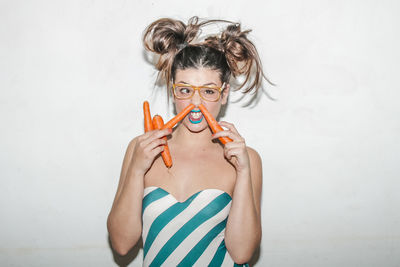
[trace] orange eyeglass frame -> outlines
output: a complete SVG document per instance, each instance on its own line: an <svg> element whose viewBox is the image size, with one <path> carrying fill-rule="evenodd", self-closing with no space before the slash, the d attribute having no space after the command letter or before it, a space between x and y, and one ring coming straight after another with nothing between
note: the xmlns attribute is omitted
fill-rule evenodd
<svg viewBox="0 0 400 267"><path fill-rule="evenodd" d="M192 98L196 90L200 91L199 92L199 95L202 99L206 101L215 102L219 100L220 99L225 86L225 83L223 83L221 87L215 86L195 86L188 84L172 84L172 91L174 96L178 99L188 99ZM209 100L204 98L200 92L201 87L202 88L217 89L219 93L219 95L217 99L215 100ZM175 92L175 88L178 86L183 86L190 87L194 90L191 96L183 98L182 97L178 97Z"/></svg>

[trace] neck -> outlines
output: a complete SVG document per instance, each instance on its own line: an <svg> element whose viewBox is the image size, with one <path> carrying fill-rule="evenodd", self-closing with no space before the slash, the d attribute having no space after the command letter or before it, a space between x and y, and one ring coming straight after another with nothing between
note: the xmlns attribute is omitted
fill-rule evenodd
<svg viewBox="0 0 400 267"><path fill-rule="evenodd" d="M197 148L201 147L203 148L210 147L214 147L215 143L212 141L211 137L212 131L208 128L207 128L200 132L192 132L187 129L183 124L179 124L175 131L175 136L170 140L173 142L182 146L186 148Z"/></svg>

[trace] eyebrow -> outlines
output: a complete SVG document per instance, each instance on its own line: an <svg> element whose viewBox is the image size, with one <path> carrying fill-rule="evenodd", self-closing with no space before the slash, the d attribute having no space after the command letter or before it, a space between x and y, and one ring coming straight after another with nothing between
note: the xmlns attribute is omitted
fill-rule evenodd
<svg viewBox="0 0 400 267"><path fill-rule="evenodd" d="M213 85L217 86L218 85L213 82L211 82L209 83L204 84L201 86L206 86ZM179 83L190 85L188 84L191 84L184 81L180 81L176 83L180 84Z"/></svg>

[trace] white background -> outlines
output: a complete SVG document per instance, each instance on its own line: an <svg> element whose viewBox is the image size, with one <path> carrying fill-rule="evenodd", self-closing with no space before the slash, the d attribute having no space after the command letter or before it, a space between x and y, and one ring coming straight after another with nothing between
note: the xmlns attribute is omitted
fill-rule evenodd
<svg viewBox="0 0 400 267"><path fill-rule="evenodd" d="M142 259L141 249L136 249L126 258L113 254L108 243L106 221L114 196L126 147L130 140L143 131L141 104L146 99L150 101L152 111L169 118L174 116L163 92L153 90L156 75L154 67L146 61L141 41L143 29L155 19L166 16L185 20L194 15L209 18L222 18L241 22L244 29L252 29L250 36L259 50L267 75L277 86L265 85L265 91L277 100L272 100L264 93L255 107L241 107L246 102L230 103L223 119L234 123L245 138L248 145L255 148L263 158L263 238L261 246L252 263L261 266L400 266L400 188L399 183L400 131L399 110L400 91L398 75L400 66L399 1L324 0L244 1L88 1L10 1L1 0L0 5L0 203L1 207L0 232L0 266L113 266L122 265L139 266Z"/></svg>

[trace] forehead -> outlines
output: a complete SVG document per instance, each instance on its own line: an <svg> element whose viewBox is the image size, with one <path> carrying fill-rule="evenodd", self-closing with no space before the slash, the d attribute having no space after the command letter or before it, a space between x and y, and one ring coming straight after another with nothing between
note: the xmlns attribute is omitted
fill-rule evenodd
<svg viewBox="0 0 400 267"><path fill-rule="evenodd" d="M213 83L218 86L221 86L220 73L216 70L215 70L208 68L189 68L187 69L182 70L180 69L176 70L175 79L175 83L184 82L193 85L202 85L206 84Z"/></svg>

